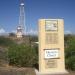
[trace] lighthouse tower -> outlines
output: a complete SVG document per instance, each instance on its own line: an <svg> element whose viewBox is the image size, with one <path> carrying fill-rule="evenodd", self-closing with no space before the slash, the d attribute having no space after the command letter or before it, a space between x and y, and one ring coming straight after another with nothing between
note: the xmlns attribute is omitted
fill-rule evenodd
<svg viewBox="0 0 75 75"><path fill-rule="evenodd" d="M17 38L22 38L24 34L25 28L25 24L24 26L25 22L25 18L24 5L24 0L20 0L20 12L19 21L19 25L17 27L17 34L16 32Z"/></svg>

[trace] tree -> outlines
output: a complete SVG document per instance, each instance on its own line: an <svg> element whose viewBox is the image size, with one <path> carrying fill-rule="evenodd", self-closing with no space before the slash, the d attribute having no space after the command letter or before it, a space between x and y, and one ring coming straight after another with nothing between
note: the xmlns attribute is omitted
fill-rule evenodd
<svg viewBox="0 0 75 75"><path fill-rule="evenodd" d="M9 37L15 37L17 35L14 33L9 33Z"/></svg>

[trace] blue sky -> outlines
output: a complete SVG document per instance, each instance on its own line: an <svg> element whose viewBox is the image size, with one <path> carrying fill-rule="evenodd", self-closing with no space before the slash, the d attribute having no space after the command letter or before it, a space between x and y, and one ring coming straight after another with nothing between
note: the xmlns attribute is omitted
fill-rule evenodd
<svg viewBox="0 0 75 75"><path fill-rule="evenodd" d="M54 19L59 18L64 19L65 31L66 32L70 32L75 33L75 0L24 0L25 4L25 21L26 23L25 24L28 32L29 31L31 26L32 32L36 31L34 32L37 32L38 24L38 19L43 18L47 19L50 18ZM6 32L10 32L15 31L17 26L18 26L19 20L19 0L0 0L0 28L3 28Z"/></svg>

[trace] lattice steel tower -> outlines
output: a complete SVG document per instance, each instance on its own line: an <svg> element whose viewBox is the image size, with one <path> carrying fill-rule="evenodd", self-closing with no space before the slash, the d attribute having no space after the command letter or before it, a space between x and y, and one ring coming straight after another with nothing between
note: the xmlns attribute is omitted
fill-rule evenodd
<svg viewBox="0 0 75 75"><path fill-rule="evenodd" d="M19 20L19 24L17 28L17 38L21 38L25 32L24 33L25 29L25 18L24 5L24 0L20 0L20 13Z"/></svg>

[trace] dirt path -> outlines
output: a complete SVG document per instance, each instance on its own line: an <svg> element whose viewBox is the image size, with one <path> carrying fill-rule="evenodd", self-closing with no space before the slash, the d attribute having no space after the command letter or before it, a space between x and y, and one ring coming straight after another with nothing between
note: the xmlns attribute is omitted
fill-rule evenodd
<svg viewBox="0 0 75 75"><path fill-rule="evenodd" d="M30 68L10 68L0 67L0 75L35 75L34 69Z"/></svg>
<svg viewBox="0 0 75 75"><path fill-rule="evenodd" d="M36 71L32 68L18 68L6 67L0 67L0 75L36 75L35 72ZM75 71L70 71L69 74L60 74L63 75L75 75ZM57 73L56 75L58 75Z"/></svg>

